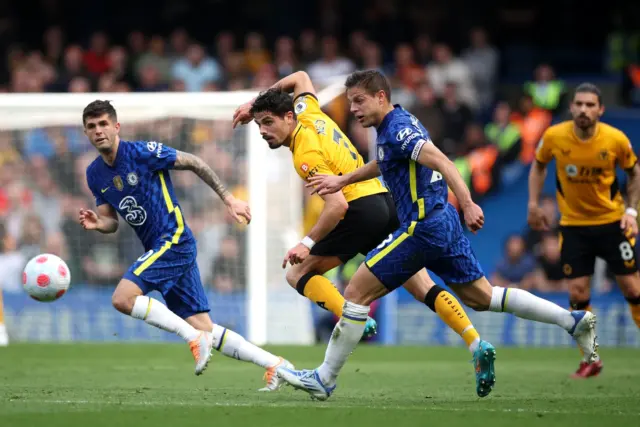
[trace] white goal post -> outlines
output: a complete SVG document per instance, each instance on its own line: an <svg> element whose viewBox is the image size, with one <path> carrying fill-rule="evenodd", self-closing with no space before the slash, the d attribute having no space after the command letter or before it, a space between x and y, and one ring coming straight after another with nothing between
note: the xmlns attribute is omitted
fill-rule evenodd
<svg viewBox="0 0 640 427"><path fill-rule="evenodd" d="M246 230L246 262L245 266L246 288L246 333L249 340L257 344L309 344L315 342L310 303L287 285L281 263L285 253L302 236L303 184L292 167L290 150L269 150L253 123L236 132L245 132L246 187L252 212L252 221ZM0 132L9 131L23 132L39 128L58 127L80 127L83 107L97 99L112 101L124 130L130 123L146 123L174 118L230 122L235 108L258 95L255 91L234 92L178 93L97 93L75 94L0 94ZM336 83L319 92L320 103L324 105L342 93L344 79L337 79ZM126 132L122 131L121 136L128 140ZM215 322L216 312L211 314Z"/></svg>

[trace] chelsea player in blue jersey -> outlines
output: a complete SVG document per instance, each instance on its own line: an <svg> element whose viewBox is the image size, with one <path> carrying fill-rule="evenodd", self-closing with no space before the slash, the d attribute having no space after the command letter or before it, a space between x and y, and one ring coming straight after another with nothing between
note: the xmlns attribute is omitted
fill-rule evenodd
<svg viewBox="0 0 640 427"><path fill-rule="evenodd" d="M478 311L508 312L522 318L559 325L572 335L587 356L596 358L595 315L585 311L569 311L520 289L492 287L486 278L463 231L457 211L447 202L448 186L453 190L463 211L466 225L473 232L480 230L484 223L483 211L472 200L469 191L454 165L431 141L426 130L415 117L401 107L390 103L390 87L385 77L376 70L354 72L346 81L347 95L352 113L363 126L377 128L377 159L349 174L342 176L319 176L310 180L320 194L337 191L345 185L381 175L394 198L401 226L368 255L346 288L343 315L334 330L325 355L324 363L318 369L298 371L282 366L277 371L288 383L311 394L315 399L326 400L334 391L338 374L359 341L372 302L397 288L409 278L425 267L441 277L466 305ZM485 341L480 341L474 355L478 396L486 396L491 390L495 380L494 368L495 348Z"/></svg>
<svg viewBox="0 0 640 427"><path fill-rule="evenodd" d="M166 331L175 333L188 343L196 362L195 372L198 376L205 370L214 349L230 357L254 363L266 369L267 392L278 388L283 384L275 373L275 368L281 365L291 366L288 362L250 343L233 331L213 323L208 315L209 307L196 262L196 239L187 225L173 190L169 170L189 170L195 173L217 193L227 206L229 214L239 223L251 221L251 216L248 204L235 198L227 191L214 171L200 158L188 153L181 152L155 141L124 141L119 138L120 127L114 107L107 101L98 100L89 104L83 111L84 132L100 154L88 167L86 173L87 182L96 200L97 212L82 209L78 216L84 229L113 234L118 228L118 214L133 228L147 252L138 258L125 274L113 293L112 304L119 311ZM145 295L155 289L163 295L166 305Z"/></svg>

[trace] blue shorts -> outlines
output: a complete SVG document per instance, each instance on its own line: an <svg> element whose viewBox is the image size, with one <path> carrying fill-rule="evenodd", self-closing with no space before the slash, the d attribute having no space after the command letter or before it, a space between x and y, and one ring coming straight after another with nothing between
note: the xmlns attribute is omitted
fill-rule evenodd
<svg viewBox="0 0 640 427"><path fill-rule="evenodd" d="M208 301L201 280L198 266L196 262L197 252L195 244L191 242L174 245L167 242L160 242L157 246L143 255L129 268L124 277L139 286L145 295L154 290L159 291L162 295L168 308L183 319L196 314L210 311Z"/></svg>
<svg viewBox="0 0 640 427"><path fill-rule="evenodd" d="M367 255L365 263L372 273L391 291L403 285L406 281L424 267L436 274L447 284L460 284L474 281L484 276L482 269L461 226L458 213L452 205L448 204L445 208L432 212L429 217L421 221L408 224L404 224Z"/></svg>

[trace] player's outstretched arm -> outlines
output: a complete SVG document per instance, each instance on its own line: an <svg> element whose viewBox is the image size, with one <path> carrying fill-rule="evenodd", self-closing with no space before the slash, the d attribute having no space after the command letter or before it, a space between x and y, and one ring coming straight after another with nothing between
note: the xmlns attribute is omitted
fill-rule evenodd
<svg viewBox="0 0 640 427"><path fill-rule="evenodd" d="M106 234L113 233L117 231L119 223L116 210L110 205L106 204L102 204L97 207L97 213L91 210L81 209L79 213L79 221L85 230L94 230Z"/></svg>
<svg viewBox="0 0 640 427"><path fill-rule="evenodd" d="M354 183L368 180L380 176L380 171L376 160L374 160L348 174L342 176L334 175L319 174L308 178L307 188L313 188L312 194L317 193L322 196L323 195L335 193L339 191L344 187Z"/></svg>
<svg viewBox="0 0 640 427"><path fill-rule="evenodd" d="M457 198L464 215L465 221L468 228L474 233L483 227L484 221L484 216L481 208L473 202L470 192L458 170L452 161L446 156L432 143L428 142L423 144L417 158L418 163L442 174L446 182L454 193Z"/></svg>
<svg viewBox="0 0 640 427"><path fill-rule="evenodd" d="M247 223L251 221L251 216L249 207L247 203L237 199L227 190L218 176L201 158L192 154L180 151L177 151L176 158L173 168L177 170L190 170L200 177L208 186L214 190L227 206L230 214L237 222L242 223L242 218L246 219Z"/></svg>
<svg viewBox="0 0 640 427"><path fill-rule="evenodd" d="M294 98L303 93L310 93L315 95L315 89L309 75L304 71L299 71L283 78L274 84L271 88L276 88L289 93L293 93ZM253 119L249 112L256 98L238 107L234 113L233 120L233 129L239 124L247 124Z"/></svg>
<svg viewBox="0 0 640 427"><path fill-rule="evenodd" d="M544 213L539 205L540 198L546 177L547 171L547 164L534 159L530 171L528 181L529 198L528 201L528 222L530 227L535 230L545 230L549 228L548 218Z"/></svg>

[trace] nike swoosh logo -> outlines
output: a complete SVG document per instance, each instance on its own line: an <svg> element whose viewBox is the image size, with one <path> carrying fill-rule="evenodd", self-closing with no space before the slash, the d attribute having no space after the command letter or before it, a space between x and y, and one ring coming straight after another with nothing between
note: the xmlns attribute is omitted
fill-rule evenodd
<svg viewBox="0 0 640 427"><path fill-rule="evenodd" d="M110 188L108 186L107 188L101 189L101 192L104 193Z"/></svg>

